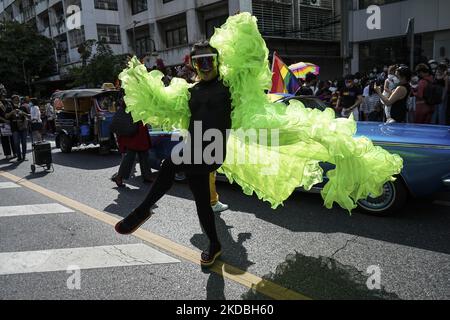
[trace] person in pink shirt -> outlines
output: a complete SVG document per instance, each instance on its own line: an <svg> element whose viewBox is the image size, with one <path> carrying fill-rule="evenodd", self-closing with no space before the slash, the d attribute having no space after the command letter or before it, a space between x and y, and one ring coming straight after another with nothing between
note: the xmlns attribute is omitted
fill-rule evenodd
<svg viewBox="0 0 450 320"><path fill-rule="evenodd" d="M424 93L427 86L433 83L433 77L430 69L427 65L422 63L416 67L416 71L420 79L417 89L413 92L416 98L416 102L415 123L420 124L431 124L435 106L428 105L425 101L424 97Z"/></svg>

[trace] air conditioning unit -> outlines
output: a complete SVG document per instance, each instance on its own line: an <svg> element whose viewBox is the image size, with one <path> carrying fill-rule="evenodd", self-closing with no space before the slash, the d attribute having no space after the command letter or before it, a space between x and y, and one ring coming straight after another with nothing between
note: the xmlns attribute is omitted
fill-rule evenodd
<svg viewBox="0 0 450 320"><path fill-rule="evenodd" d="M310 5L313 6L320 7L321 5L321 0L310 0Z"/></svg>

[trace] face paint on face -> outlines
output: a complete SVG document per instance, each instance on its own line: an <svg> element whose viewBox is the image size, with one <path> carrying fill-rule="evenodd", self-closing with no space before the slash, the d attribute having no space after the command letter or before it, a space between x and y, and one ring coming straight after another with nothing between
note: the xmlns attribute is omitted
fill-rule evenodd
<svg viewBox="0 0 450 320"><path fill-rule="evenodd" d="M206 54L196 55L192 57L192 64L196 71L200 79L207 81L209 81L217 77L218 73L218 59L217 54L213 53L209 53L211 54Z"/></svg>
<svg viewBox="0 0 450 320"><path fill-rule="evenodd" d="M208 72L217 68L217 54L204 54L202 55L197 55L192 57L192 63L194 67L195 67L197 71L206 72Z"/></svg>

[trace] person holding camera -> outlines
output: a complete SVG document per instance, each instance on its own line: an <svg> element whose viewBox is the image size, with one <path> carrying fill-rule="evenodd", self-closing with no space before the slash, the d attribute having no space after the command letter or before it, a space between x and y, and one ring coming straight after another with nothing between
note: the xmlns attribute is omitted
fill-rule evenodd
<svg viewBox="0 0 450 320"><path fill-rule="evenodd" d="M27 147L27 143L28 125L30 117L31 117L26 106L20 104L20 97L16 95L12 96L13 109L10 113L6 114L6 118L11 122L11 129L13 136L14 144L18 158L18 162L26 161Z"/></svg>
<svg viewBox="0 0 450 320"><path fill-rule="evenodd" d="M410 69L405 66L400 66L396 71L396 76L399 80L399 84L388 98L384 95L381 87L377 86L375 87L375 91L383 103L383 104L391 108L390 111L390 118L387 123L407 123L408 104L408 100L410 96L411 92L411 88L410 84L412 73Z"/></svg>

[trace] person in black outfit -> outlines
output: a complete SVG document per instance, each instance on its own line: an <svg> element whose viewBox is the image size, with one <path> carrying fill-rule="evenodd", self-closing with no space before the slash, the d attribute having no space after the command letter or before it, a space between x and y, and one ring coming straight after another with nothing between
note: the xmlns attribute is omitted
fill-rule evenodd
<svg viewBox="0 0 450 320"><path fill-rule="evenodd" d="M13 107L14 109L10 112L6 114L6 118L11 122L11 128L13 135L14 144L18 162L26 161L27 147L28 124L30 117L30 111L25 105L21 105L19 96L15 95L12 97Z"/></svg>
<svg viewBox="0 0 450 320"><path fill-rule="evenodd" d="M203 252L201 258L202 266L209 267L213 265L215 261L222 253L221 246L217 234L214 215L210 202L209 174L221 167L226 156L227 130L231 128L231 95L229 90L219 78L218 63L218 51L206 41L194 45L191 54L192 63L196 70L200 81L190 89L191 97L189 103L191 114L189 129L190 136L186 141L182 152L190 151L191 156L186 156L189 160L185 160L180 164L175 164L171 158L164 161L158 176L150 191L142 204L123 220L116 225L116 231L121 234L130 234L134 232L152 216L151 208L169 191L173 184L175 174L182 171L186 173L190 188L194 196L200 223L210 242L209 250ZM203 134L211 128L220 131L223 138L220 147L222 156L216 156L213 163L204 159L203 152L210 142L206 142L196 145L193 141L198 140L202 141ZM202 129L199 133L194 129L198 124L202 124ZM195 154L202 155L200 160L195 158ZM198 136L201 132L202 138Z"/></svg>
<svg viewBox="0 0 450 320"><path fill-rule="evenodd" d="M4 159L8 160L12 159L16 157L16 151L14 146L13 137L8 135L2 135L0 132L0 138L4 154L6 158ZM4 124L11 125L10 121L6 118L6 114L11 113L12 109L9 102L5 99L5 94L0 91L0 124Z"/></svg>
<svg viewBox="0 0 450 320"><path fill-rule="evenodd" d="M315 87L317 83L317 79L318 80L316 75L312 73L308 73L305 78L305 84L297 91L295 95L298 96L314 96L315 94Z"/></svg>
<svg viewBox="0 0 450 320"><path fill-rule="evenodd" d="M337 104L336 110L341 111L341 116L347 118L361 105L363 101L362 90L356 85L355 80L356 79L354 75L347 75L345 78L345 87L340 90L340 95ZM356 116L355 120L360 120Z"/></svg>
<svg viewBox="0 0 450 320"><path fill-rule="evenodd" d="M378 86L375 89L377 93L380 97L384 104L391 107L391 117L395 122L400 123L406 123L407 121L408 108L407 105L408 100L411 94L411 88L410 83L412 75L411 71L407 66L402 66L396 70L396 75L400 81L399 86L395 89L390 97L386 98L382 93L382 88Z"/></svg>

